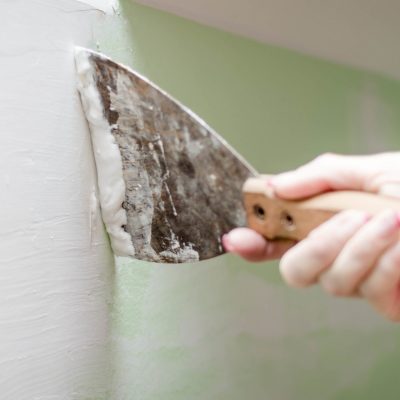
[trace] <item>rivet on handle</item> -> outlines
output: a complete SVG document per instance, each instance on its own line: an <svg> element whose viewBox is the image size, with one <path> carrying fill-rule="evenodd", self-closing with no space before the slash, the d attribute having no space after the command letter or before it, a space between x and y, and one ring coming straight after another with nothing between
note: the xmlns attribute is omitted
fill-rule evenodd
<svg viewBox="0 0 400 400"><path fill-rule="evenodd" d="M294 231L296 228L295 220L294 219L292 215L286 211L284 211L281 213L281 217L280 219L281 223L286 230L290 231Z"/></svg>

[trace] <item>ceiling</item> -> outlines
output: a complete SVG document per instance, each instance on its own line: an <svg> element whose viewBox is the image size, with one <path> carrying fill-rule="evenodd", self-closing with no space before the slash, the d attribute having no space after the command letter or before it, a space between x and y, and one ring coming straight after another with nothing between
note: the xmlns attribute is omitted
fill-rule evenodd
<svg viewBox="0 0 400 400"><path fill-rule="evenodd" d="M400 79L400 0L225 0L138 0L139 3L163 10L215 27L267 43L291 49L337 62L378 72Z"/></svg>

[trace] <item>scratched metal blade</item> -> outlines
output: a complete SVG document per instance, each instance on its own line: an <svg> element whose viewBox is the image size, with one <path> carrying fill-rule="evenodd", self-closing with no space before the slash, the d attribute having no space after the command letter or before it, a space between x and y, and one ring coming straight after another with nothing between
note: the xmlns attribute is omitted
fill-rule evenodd
<svg viewBox="0 0 400 400"><path fill-rule="evenodd" d="M97 53L90 53L89 59L94 71L96 84L104 110L104 114L112 128L112 132L119 147L123 162L123 174L126 185L126 194L123 206L127 213L128 221L125 229L131 236L136 253L135 257L144 260L176 263L203 260L222 254L221 236L232 228L245 225L245 215L242 203L242 186L245 180L257 173L238 154L199 118L149 81L127 68Z"/></svg>

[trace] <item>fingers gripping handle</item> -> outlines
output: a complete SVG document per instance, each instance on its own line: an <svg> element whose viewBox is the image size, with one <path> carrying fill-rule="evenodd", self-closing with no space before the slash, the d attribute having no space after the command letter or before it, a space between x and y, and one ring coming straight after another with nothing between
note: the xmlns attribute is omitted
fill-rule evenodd
<svg viewBox="0 0 400 400"><path fill-rule="evenodd" d="M244 200L248 226L269 239L286 239L299 240L303 239L315 228L340 211L351 209L358 209L374 215L385 209L391 209L400 212L400 199L358 191L337 191L329 192L305 199L293 201L279 199L268 189L265 178L249 178L245 183L243 188Z"/></svg>

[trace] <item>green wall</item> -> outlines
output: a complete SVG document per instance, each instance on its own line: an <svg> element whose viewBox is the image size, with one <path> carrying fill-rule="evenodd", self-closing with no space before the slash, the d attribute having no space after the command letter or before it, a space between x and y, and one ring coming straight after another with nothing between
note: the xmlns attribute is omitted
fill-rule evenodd
<svg viewBox="0 0 400 400"><path fill-rule="evenodd" d="M251 400L272 399L280 400L399 399L397 373L400 357L398 328L382 319L361 302L328 298L317 288L306 291L289 289L280 280L276 263L250 264L231 256L222 257L195 265L156 265L119 258L116 266L113 320L114 372L113 400L193 400L202 399ZM323 152L364 153L398 148L400 84L375 74L348 68L242 38L128 2L121 4L120 15L99 28L97 48L118 60L125 62L150 78L201 116L250 161L260 172L273 173L294 167Z"/></svg>

